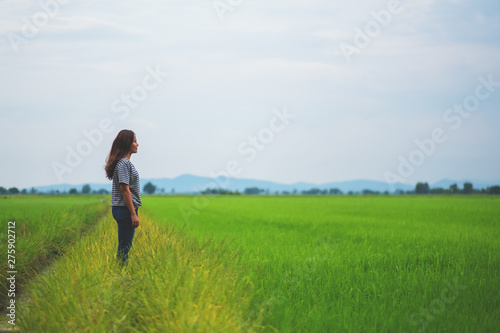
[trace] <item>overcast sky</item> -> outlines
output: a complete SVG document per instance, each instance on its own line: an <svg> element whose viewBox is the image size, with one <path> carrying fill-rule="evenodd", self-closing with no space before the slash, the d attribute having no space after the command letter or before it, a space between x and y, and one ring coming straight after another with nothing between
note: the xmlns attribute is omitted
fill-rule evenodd
<svg viewBox="0 0 500 333"><path fill-rule="evenodd" d="M0 130L2 134L0 186L20 188L61 183L106 182L103 165L117 131L124 128L135 130L140 147L132 159L142 178L173 177L187 173L208 177L228 168L240 178L253 178L288 183L305 181L317 183L357 179L420 181L434 182L444 178L478 180L500 179L500 32L500 2L496 0L416 0L398 1L266 0L194 0L106 1L4 0L0 2L0 97Z"/></svg>

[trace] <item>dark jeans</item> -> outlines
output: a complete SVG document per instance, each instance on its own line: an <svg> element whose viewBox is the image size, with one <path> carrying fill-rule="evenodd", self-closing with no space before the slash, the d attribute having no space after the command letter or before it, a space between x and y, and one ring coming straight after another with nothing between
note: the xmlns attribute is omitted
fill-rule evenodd
<svg viewBox="0 0 500 333"><path fill-rule="evenodd" d="M122 263L126 263L128 259L128 255L129 251L132 246L132 243L135 232L135 229L132 225L131 214L127 207L113 206L112 209L112 213L113 217L116 221L118 226L118 244L117 259L121 260ZM138 209L136 208L136 212L138 215Z"/></svg>

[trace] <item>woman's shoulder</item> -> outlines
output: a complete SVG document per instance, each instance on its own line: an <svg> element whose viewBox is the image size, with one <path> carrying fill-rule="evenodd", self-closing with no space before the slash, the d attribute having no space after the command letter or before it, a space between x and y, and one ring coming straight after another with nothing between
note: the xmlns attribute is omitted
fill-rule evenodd
<svg viewBox="0 0 500 333"><path fill-rule="evenodd" d="M127 166L131 164L131 162L125 157L124 157L117 162L117 167L120 166Z"/></svg>

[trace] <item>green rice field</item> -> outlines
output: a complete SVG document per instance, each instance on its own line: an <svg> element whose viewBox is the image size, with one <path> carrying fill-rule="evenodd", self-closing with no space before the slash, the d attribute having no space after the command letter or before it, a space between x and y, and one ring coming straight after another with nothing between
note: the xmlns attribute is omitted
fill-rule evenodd
<svg viewBox="0 0 500 333"><path fill-rule="evenodd" d="M0 201L0 220L2 227L0 231L0 248L4 254L0 263L0 288L4 290L7 284L6 278L8 269L8 222L15 222L15 228L12 229L15 242L14 246L15 268L17 272L16 281L19 287L60 255L67 245L77 241L91 226L95 225L98 219L108 211L108 207L100 202L100 198L93 196L1 196ZM1 292L0 297L0 305L4 308L7 292Z"/></svg>
<svg viewBox="0 0 500 333"><path fill-rule="evenodd" d="M36 239L44 239L48 229L58 247L52 262L44 263L38 259L23 271L16 315L17 326L25 332L497 332L500 328L500 198L489 196L198 196L144 196L139 213L141 225L136 232L128 266L121 269L114 257L116 250L116 224L110 214L108 197L103 205L101 196L37 197L26 196L1 199L2 247L7 251L6 237L7 221L16 219L18 256L27 262L39 253L29 245ZM76 238L67 237L66 223L79 234ZM45 244L38 251L56 246ZM24 235L19 229L26 223Z"/></svg>

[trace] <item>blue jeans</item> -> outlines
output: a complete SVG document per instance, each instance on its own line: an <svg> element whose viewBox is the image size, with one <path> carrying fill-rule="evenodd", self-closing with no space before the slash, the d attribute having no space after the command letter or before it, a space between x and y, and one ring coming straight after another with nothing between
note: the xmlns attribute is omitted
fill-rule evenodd
<svg viewBox="0 0 500 333"><path fill-rule="evenodd" d="M135 229L132 225L131 215L129 209L125 206L112 206L112 213L113 217L116 221L118 226L118 242L117 259L121 260L122 263L126 263L128 259L128 255L129 251L132 246L132 243L135 232ZM138 214L138 208L135 208L136 214Z"/></svg>

